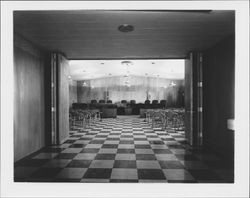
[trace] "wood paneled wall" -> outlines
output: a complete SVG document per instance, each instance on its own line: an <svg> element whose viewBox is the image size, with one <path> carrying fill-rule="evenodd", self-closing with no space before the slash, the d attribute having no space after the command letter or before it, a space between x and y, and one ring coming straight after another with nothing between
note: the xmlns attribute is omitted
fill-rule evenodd
<svg viewBox="0 0 250 198"><path fill-rule="evenodd" d="M235 159L234 158L234 131L227 129L227 119L234 119L234 114L235 94L234 90L235 86L235 49L234 36L232 36L222 41L212 48L208 50L204 53L203 87L203 91L204 109L203 113L204 115L203 119L204 121L204 144L206 148L211 149L222 156L226 157L231 160Z"/></svg>
<svg viewBox="0 0 250 198"><path fill-rule="evenodd" d="M59 141L57 142L62 143L68 137L69 133L69 78L68 80L69 72L69 67L68 60L63 56L59 54L58 55L58 103L58 125L59 125L58 129L59 137L58 135Z"/></svg>
<svg viewBox="0 0 250 198"><path fill-rule="evenodd" d="M14 36L14 162L36 151L45 146L45 110L46 112L45 103L45 92L44 75L46 64L46 58L44 54L36 47L18 35L16 33ZM11 106L11 100L10 103Z"/></svg>
<svg viewBox="0 0 250 198"><path fill-rule="evenodd" d="M138 103L144 103L146 99L153 100L161 100L165 99L172 105L183 105L184 89L184 80L173 80L177 85L173 87L169 86L172 80L168 79L152 77L131 76L127 78L122 76L113 76L115 77L110 77L81 81L77 81L77 90L78 102L84 103L88 103L94 99L98 101L102 99L109 99L113 101L113 103L119 102L122 100L128 100L126 101L134 100ZM125 86L125 81L129 81L130 86ZM108 98L104 97L106 96L105 92L108 92ZM84 81L87 84L83 85Z"/></svg>

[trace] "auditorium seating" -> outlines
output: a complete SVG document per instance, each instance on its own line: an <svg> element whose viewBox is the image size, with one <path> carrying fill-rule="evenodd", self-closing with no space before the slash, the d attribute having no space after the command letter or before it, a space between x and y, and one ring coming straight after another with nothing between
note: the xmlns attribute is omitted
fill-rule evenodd
<svg viewBox="0 0 250 198"><path fill-rule="evenodd" d="M105 104L105 100L101 99L97 104L97 100L91 100L90 103L73 103L72 107L74 108L72 109L93 110L98 109L101 113L102 111L102 116L103 118L108 117L116 117L116 115L140 115L140 117L145 117L145 112L148 110L153 109L157 110L158 109L163 109L167 108L167 101L165 100L160 100L160 102L157 100L151 100L153 101L147 100L146 99L144 103L138 103L137 104L135 100L131 100L128 102L127 100L123 100L122 99L120 103L114 103L114 105L112 100L108 100Z"/></svg>

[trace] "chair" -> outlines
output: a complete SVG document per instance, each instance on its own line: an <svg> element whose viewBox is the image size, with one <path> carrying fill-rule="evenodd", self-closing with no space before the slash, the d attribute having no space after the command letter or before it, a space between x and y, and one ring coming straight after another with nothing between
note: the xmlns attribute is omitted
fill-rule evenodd
<svg viewBox="0 0 250 198"><path fill-rule="evenodd" d="M153 109L147 109L145 113L145 118L146 122L150 123L151 120L154 112Z"/></svg>
<svg viewBox="0 0 250 198"><path fill-rule="evenodd" d="M165 121L164 117L165 119L164 113L160 110L154 110L152 114L152 119L151 117L152 121L152 128L153 128L157 125L155 124L160 124L162 129L164 128L164 119Z"/></svg>
<svg viewBox="0 0 250 198"><path fill-rule="evenodd" d="M91 104L96 104L97 102L97 100L91 100Z"/></svg>
<svg viewBox="0 0 250 198"><path fill-rule="evenodd" d="M152 108L156 109L160 107L158 101L159 100L153 100L152 103Z"/></svg>
<svg viewBox="0 0 250 198"><path fill-rule="evenodd" d="M134 100L130 100L130 104L132 105L136 104L136 101Z"/></svg>
<svg viewBox="0 0 250 198"><path fill-rule="evenodd" d="M158 100L153 100L152 103L153 105L158 104Z"/></svg>
<svg viewBox="0 0 250 198"><path fill-rule="evenodd" d="M123 104L126 104L128 102L125 100L121 100L122 105Z"/></svg>
<svg viewBox="0 0 250 198"><path fill-rule="evenodd" d="M161 100L160 103L160 107L162 108L166 108L166 100Z"/></svg>
<svg viewBox="0 0 250 198"><path fill-rule="evenodd" d="M108 100L107 103L112 104L112 100Z"/></svg>
<svg viewBox="0 0 250 198"><path fill-rule="evenodd" d="M99 103L103 103L101 104L105 103L105 100L99 100Z"/></svg>
<svg viewBox="0 0 250 198"><path fill-rule="evenodd" d="M176 128L177 124L177 115L174 111L169 109L169 110L164 111L165 113L165 119L164 128L166 129L168 127L174 129Z"/></svg>

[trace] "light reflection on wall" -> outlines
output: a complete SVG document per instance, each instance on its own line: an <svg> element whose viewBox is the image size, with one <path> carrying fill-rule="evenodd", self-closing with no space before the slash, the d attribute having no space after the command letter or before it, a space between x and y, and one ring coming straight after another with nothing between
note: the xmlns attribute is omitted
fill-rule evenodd
<svg viewBox="0 0 250 198"><path fill-rule="evenodd" d="M164 99L167 100L171 97L171 100L177 100L179 94L183 94L184 86L184 80L178 80L168 79L157 77L150 77L136 76L131 75L127 76L114 76L89 80L77 81L77 86L78 102L87 103L94 99L98 101L103 99L105 100L109 99L113 101L113 103L119 102L122 100L136 100L137 103L144 103L145 99L154 100L160 100ZM106 92L108 91L109 98L106 98ZM172 81L177 85L171 86Z"/></svg>

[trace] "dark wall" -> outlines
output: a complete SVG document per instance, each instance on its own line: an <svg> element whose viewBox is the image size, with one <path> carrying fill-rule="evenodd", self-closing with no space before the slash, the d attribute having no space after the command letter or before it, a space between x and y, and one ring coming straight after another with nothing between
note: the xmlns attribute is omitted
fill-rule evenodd
<svg viewBox="0 0 250 198"><path fill-rule="evenodd" d="M45 146L46 140L46 136L45 132L48 125L45 124L46 117L45 115L47 110L46 106L47 102L45 98L45 90L46 86L45 81L45 76L48 58L47 58L46 54L41 51L35 46L30 43L21 37L15 34L14 37L14 162L37 150Z"/></svg>
<svg viewBox="0 0 250 198"><path fill-rule="evenodd" d="M234 36L230 36L213 47L204 53L203 88L204 114L203 118L204 122L204 144L205 148L211 149L220 155L224 157L229 159L233 159L234 153L234 131L227 129L227 119L234 118L234 98L235 90L234 92L235 84L235 51Z"/></svg>
<svg viewBox="0 0 250 198"><path fill-rule="evenodd" d="M185 60L185 127L186 131L185 132L185 136L187 140L190 145L193 145L193 138L192 134L193 128L193 63L192 56L189 57L189 58Z"/></svg>

